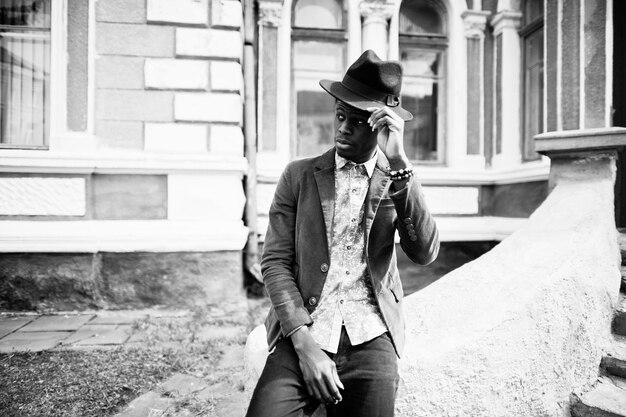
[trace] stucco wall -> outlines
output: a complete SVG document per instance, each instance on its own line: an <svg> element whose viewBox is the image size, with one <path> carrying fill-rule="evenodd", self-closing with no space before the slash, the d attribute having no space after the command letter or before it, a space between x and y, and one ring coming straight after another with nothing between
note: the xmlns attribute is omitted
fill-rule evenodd
<svg viewBox="0 0 626 417"><path fill-rule="evenodd" d="M405 299L405 313L407 317L407 349L401 363L402 384L397 404L400 416L569 416L569 395L586 387L596 379L601 356L609 339L610 321L619 290L619 254L613 214L613 160L601 159L577 162L580 174L563 176L544 204L531 217L528 226L514 234L484 256L450 273L437 282Z"/></svg>

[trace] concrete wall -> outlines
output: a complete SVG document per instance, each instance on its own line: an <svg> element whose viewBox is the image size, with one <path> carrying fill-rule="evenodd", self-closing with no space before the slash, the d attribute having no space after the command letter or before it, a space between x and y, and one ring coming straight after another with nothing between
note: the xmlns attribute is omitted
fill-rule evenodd
<svg viewBox="0 0 626 417"><path fill-rule="evenodd" d="M405 299L405 313L408 318L406 353L401 363L402 385L398 402L399 416L447 415L514 416L518 415L551 416L568 415L570 393L584 388L595 381L601 356L607 345L613 306L617 301L620 280L618 251L612 199L614 161L609 159L579 161L577 175L564 176L543 205L531 216L529 224L482 257L454 271L435 283Z"/></svg>

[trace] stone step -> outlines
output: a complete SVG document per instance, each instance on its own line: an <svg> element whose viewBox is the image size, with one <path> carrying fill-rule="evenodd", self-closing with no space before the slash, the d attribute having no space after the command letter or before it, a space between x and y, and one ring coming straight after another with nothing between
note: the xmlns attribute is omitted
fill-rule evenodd
<svg viewBox="0 0 626 417"><path fill-rule="evenodd" d="M626 266L621 266L621 284L620 288L621 292L626 293Z"/></svg>
<svg viewBox="0 0 626 417"><path fill-rule="evenodd" d="M615 313L612 324L612 332L617 335L626 336L626 295L622 293L619 298L619 302L617 307Z"/></svg>
<svg viewBox="0 0 626 417"><path fill-rule="evenodd" d="M615 341L612 347L602 359L601 364L601 368L605 370L609 374L624 378L626 378L626 337L622 336L616 336Z"/></svg>
<svg viewBox="0 0 626 417"><path fill-rule="evenodd" d="M618 234L618 242L620 249L622 260L622 265L626 265L626 229L618 229L619 233Z"/></svg>
<svg viewBox="0 0 626 417"><path fill-rule="evenodd" d="M571 412L572 417L626 417L626 380L616 377L607 378L603 377L593 389L581 396L574 395L572 403Z"/></svg>

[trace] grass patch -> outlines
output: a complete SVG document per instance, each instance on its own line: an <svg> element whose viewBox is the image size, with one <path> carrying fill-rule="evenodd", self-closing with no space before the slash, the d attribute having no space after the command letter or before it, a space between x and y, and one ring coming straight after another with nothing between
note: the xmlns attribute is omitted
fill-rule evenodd
<svg viewBox="0 0 626 417"><path fill-rule="evenodd" d="M31 353L0 354L0 414L7 417L20 416L72 417L76 416L105 417L120 411L133 399L151 390L159 392L158 385L175 373L185 373L204 379L209 385L226 384L233 391L243 391L243 365L237 368L219 369L218 364L223 354L230 349L242 347L250 330L262 321L269 302L262 300L231 306L207 306L193 310L183 317L149 317L134 322L130 341L124 346L113 349L73 350L60 350ZM172 399L171 406L166 410L151 412L151 417L166 417L178 415L199 416L211 416L219 399L200 397L194 394L161 393Z"/></svg>

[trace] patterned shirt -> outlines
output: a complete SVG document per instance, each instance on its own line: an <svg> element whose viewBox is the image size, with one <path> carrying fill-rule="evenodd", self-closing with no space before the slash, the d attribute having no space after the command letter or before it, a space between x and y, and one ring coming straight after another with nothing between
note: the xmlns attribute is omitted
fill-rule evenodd
<svg viewBox="0 0 626 417"><path fill-rule="evenodd" d="M386 332L387 328L382 319L373 291L366 264L363 226L364 204L370 181L377 159L377 153L369 161L358 165L335 154L335 201L331 236L329 236L330 264L327 277L322 291L317 309L312 314L313 323L310 328L313 338L323 350L333 353L337 352L342 325L344 325L352 345L357 345L368 341Z"/></svg>

